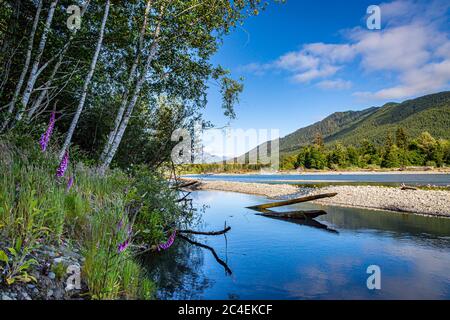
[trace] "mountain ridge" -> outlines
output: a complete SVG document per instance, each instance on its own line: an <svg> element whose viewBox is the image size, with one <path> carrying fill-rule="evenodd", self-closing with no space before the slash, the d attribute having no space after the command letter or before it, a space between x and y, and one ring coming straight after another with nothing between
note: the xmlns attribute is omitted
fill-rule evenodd
<svg viewBox="0 0 450 320"><path fill-rule="evenodd" d="M322 135L325 144L332 144L338 142L349 145L359 145L365 138L378 146L385 141L387 133L395 131L399 127L404 127L410 137L415 137L426 130L436 138L450 139L450 90L406 100L400 103L389 102L380 107L372 107L358 111L335 112L322 120L297 130L280 139L280 154L283 155L295 153L303 146L313 143L317 134ZM267 144L267 142L256 147L259 149Z"/></svg>

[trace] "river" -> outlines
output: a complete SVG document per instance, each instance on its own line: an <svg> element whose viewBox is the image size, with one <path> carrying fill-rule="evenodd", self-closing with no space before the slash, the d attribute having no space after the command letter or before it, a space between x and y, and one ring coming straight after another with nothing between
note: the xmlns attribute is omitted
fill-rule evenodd
<svg viewBox="0 0 450 320"><path fill-rule="evenodd" d="M298 184L363 184L386 185L398 185L404 183L410 185L414 185L421 186L429 184L439 186L450 186L450 174L432 174L396 173L372 173L368 174L360 173L356 174L350 173L334 174L307 173L303 174L276 174L272 175L264 174L254 174L236 175L232 174L222 175L188 175L185 177L196 179L244 182L261 183L275 183Z"/></svg>
<svg viewBox="0 0 450 320"><path fill-rule="evenodd" d="M210 251L178 238L172 248L166 252L148 257L146 261L150 276L158 283L158 299L450 299L450 219L360 209L317 206L313 204L299 204L282 210L303 209L324 209L329 213L310 223L284 221L259 216L245 207L267 202L264 197L224 192L199 191L192 194L195 207L204 209L199 211L197 224L193 228L207 231L223 229L225 224L233 229L225 236L193 236L193 240L207 245L214 249L218 257L225 262L230 272L216 260ZM377 265L381 272L381 290L369 290L367 286L367 267Z"/></svg>

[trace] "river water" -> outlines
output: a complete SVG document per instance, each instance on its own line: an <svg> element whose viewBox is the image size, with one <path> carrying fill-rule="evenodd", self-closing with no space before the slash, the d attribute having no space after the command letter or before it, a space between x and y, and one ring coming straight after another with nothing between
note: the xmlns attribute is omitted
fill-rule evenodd
<svg viewBox="0 0 450 320"><path fill-rule="evenodd" d="M267 202L267 198L255 196L225 192L199 191L193 193L194 205L202 209L197 224L192 227L198 230L221 230L225 224L233 229L225 236L195 236L191 238L214 249L218 258L225 262L230 272L216 260L211 251L178 238L171 250L148 257L146 261L150 275L156 282L159 288L158 295L159 299L450 299L450 219L427 217L389 212L301 204L278 210L309 209L322 209L327 211L327 215L319 217L316 222L304 223L279 220L259 216L245 207ZM381 272L381 290L369 290L367 286L367 267L377 265Z"/></svg>
<svg viewBox="0 0 450 320"><path fill-rule="evenodd" d="M264 174L232 175L187 175L186 177L196 179L229 181L244 182L267 183L305 184L318 184L322 183L345 184L353 184L398 185L402 183L421 186L430 184L440 186L450 186L450 174L429 174L395 173L383 174L379 173L371 174L317 174L309 173L307 174L289 174L291 175L279 174L270 175Z"/></svg>

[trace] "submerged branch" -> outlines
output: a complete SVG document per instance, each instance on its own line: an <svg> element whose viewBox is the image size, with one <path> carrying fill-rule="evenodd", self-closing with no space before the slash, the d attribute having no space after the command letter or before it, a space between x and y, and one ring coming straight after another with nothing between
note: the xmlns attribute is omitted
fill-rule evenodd
<svg viewBox="0 0 450 320"><path fill-rule="evenodd" d="M204 244L194 241L180 234L179 237L180 238L190 243L190 244L198 246L208 250L212 253L215 259L219 264L223 266L225 270L228 275L232 275L232 271L225 262L221 259L219 257L213 248Z"/></svg>
<svg viewBox="0 0 450 320"><path fill-rule="evenodd" d="M189 230L178 230L177 232L180 234L186 234L203 235L208 235L212 236L221 235L225 234L231 230L231 227L226 227L224 230L212 232L204 232Z"/></svg>

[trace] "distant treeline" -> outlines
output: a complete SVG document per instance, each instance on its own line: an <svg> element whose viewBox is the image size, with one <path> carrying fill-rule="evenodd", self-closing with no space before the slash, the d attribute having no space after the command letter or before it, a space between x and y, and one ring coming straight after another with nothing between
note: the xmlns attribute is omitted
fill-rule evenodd
<svg viewBox="0 0 450 320"><path fill-rule="evenodd" d="M185 165L181 167L181 173L199 174L212 173L242 173L247 172L258 171L268 166L267 165L257 164L229 164L221 162L222 163L198 164L191 164Z"/></svg>
<svg viewBox="0 0 450 320"><path fill-rule="evenodd" d="M332 145L325 145L320 134L316 135L314 144L302 147L298 153L293 155L287 156L282 159L281 168L284 170L289 170L301 168L310 169L342 169L354 167L357 168L398 168L410 166L424 166L441 167L450 164L450 142L447 140L434 138L430 133L426 132L421 133L417 138L410 139L405 129L400 127L394 132L388 132L385 137L384 145L378 146L367 140L363 140L359 146L349 145L345 145L339 142Z"/></svg>
<svg viewBox="0 0 450 320"><path fill-rule="evenodd" d="M358 145L345 145L339 142L326 146L321 134L316 135L313 144L301 147L297 153L283 156L280 161L280 170L286 170L308 169L325 170L347 169L356 168L372 169L381 168L399 168L413 166L443 167L450 165L450 141L445 139L437 139L427 132L421 133L418 137L410 138L403 127L399 127L395 132L388 132L384 138L384 144L377 145L365 139ZM183 172L188 173L238 173L256 171L269 167L267 165L257 164L235 164L213 163L211 164L194 164L184 166Z"/></svg>

